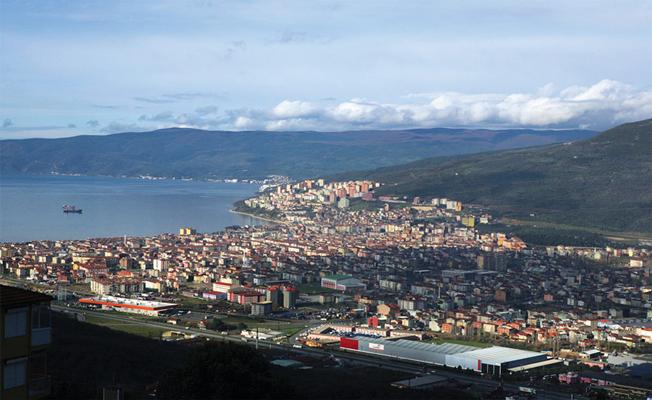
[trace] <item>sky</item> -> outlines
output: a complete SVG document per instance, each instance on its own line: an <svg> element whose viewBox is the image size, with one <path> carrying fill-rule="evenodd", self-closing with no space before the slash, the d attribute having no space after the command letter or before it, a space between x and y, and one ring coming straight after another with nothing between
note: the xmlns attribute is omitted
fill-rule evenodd
<svg viewBox="0 0 652 400"><path fill-rule="evenodd" d="M104 1L0 0L0 138L56 137L148 130L177 126L217 130L333 130L447 127L504 127L605 129L620 123L652 117L652 2L646 1L381 1L255 1L169 0L155 1Z"/></svg>

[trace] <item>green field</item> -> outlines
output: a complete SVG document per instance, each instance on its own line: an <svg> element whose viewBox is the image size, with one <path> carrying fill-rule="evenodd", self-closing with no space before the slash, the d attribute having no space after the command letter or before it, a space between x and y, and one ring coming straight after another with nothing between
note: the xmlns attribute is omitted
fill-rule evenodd
<svg viewBox="0 0 652 400"><path fill-rule="evenodd" d="M333 294L340 293L339 291L332 289L320 287L320 283L306 283L304 284L299 284L297 287L300 293L309 294L317 294L324 293Z"/></svg>
<svg viewBox="0 0 652 400"><path fill-rule="evenodd" d="M211 303L209 301L201 298L184 296L180 295L182 296L177 297L175 301L174 301L179 307L184 308L189 308L193 309L199 306L204 306Z"/></svg>
<svg viewBox="0 0 652 400"><path fill-rule="evenodd" d="M160 338L161 334L167 329L139 325L135 320L133 323L129 322L124 322L93 315L87 315L85 322L96 325L131 334L152 338Z"/></svg>

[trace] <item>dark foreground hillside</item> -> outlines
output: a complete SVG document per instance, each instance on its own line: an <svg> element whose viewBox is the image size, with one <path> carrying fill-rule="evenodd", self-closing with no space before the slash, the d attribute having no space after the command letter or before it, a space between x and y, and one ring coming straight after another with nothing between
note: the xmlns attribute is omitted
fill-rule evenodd
<svg viewBox="0 0 652 400"><path fill-rule="evenodd" d="M652 119L617 126L591 139L537 148L504 151L446 158L432 158L403 165L341 176L374 179L388 184L381 190L386 194L421 196L450 197L469 203L482 204L511 217L593 228L609 231L652 233Z"/></svg>
<svg viewBox="0 0 652 400"><path fill-rule="evenodd" d="M53 393L50 398L72 400L100 399L101 388L121 387L126 393L126 399L262 399L423 399L432 398L433 392L396 389L390 386L389 382L409 378L410 374L352 365L340 367L321 365L320 360L312 360L312 369L293 369L274 366L269 363L270 359L288 356L281 352L257 351L245 345L216 342L173 343L146 338L74 320L53 312L53 341L48 354L48 370L52 377ZM475 397L468 390L440 389L437 399L466 399Z"/></svg>

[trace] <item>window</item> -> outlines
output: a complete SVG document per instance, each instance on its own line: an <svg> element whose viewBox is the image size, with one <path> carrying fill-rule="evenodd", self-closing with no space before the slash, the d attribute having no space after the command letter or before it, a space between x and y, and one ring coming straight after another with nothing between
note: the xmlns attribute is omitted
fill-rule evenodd
<svg viewBox="0 0 652 400"><path fill-rule="evenodd" d="M32 305L32 329L46 328L51 326L50 321L50 309L49 304L44 303L42 304L36 304Z"/></svg>
<svg viewBox="0 0 652 400"><path fill-rule="evenodd" d="M10 309L5 313L5 328L4 337L8 338L26 335L27 331L27 306L22 308Z"/></svg>
<svg viewBox="0 0 652 400"><path fill-rule="evenodd" d="M20 358L6 361L4 367L4 380L3 385L4 389L8 389L25 385L26 381L27 358Z"/></svg>

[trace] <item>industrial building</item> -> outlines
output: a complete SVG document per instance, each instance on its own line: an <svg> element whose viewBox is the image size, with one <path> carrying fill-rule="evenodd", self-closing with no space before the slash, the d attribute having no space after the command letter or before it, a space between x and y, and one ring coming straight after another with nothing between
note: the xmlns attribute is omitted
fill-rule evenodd
<svg viewBox="0 0 652 400"><path fill-rule="evenodd" d="M524 350L495 346L487 348L480 348L457 344L434 344L402 339L397 340L385 339L375 339L366 337L356 336L351 338L345 337L340 338L340 348L344 350L366 353L402 360L411 361L454 368L460 368L499 376L513 369L516 370L528 365L541 364L548 359L546 354Z"/></svg>
<svg viewBox="0 0 652 400"><path fill-rule="evenodd" d="M341 291L343 292L353 290L364 290L366 287L366 285L358 279L353 277L354 276L339 274L335 274L322 277L321 282L322 287Z"/></svg>
<svg viewBox="0 0 652 400"><path fill-rule="evenodd" d="M173 303L169 303L136 299L123 298L112 296L97 296L99 297L85 298L81 298L78 302L85 304L99 306L103 309L142 314L152 316L158 316L161 312L175 308L177 305Z"/></svg>

